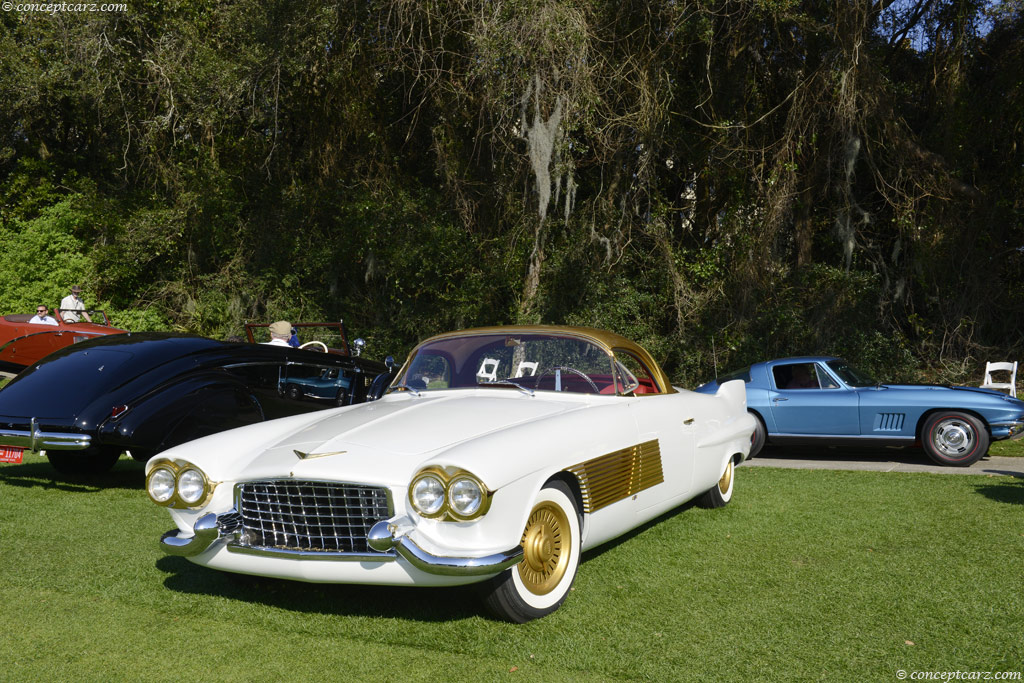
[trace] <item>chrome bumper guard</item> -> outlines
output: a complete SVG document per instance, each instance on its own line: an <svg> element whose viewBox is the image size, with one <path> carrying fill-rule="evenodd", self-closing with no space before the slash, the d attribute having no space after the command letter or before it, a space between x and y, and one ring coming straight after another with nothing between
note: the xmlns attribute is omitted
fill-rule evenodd
<svg viewBox="0 0 1024 683"><path fill-rule="evenodd" d="M166 554L185 557L191 557L199 554L207 549L220 538L220 530L218 526L218 516L214 513L208 513L198 519L193 528L194 533L193 537L181 538L179 529L173 529L163 534L160 540L160 547Z"/></svg>
<svg viewBox="0 0 1024 683"><path fill-rule="evenodd" d="M417 569L429 574L451 576L473 576L495 574L519 563L523 554L522 546L517 546L507 551L481 557L463 557L439 556L427 552L397 529L390 519L375 523L368 535L368 544L374 550L381 553L380 561L394 560L393 550ZM220 539L234 538L234 530L222 533L217 513L209 513L196 520L191 537L181 537L178 529L169 530L160 538L160 547L167 554L185 557L193 557L207 550ZM291 556L306 559L352 559L348 554L296 553ZM232 510L222 516L237 516L236 511ZM375 559L360 554L359 560Z"/></svg>
<svg viewBox="0 0 1024 683"><path fill-rule="evenodd" d="M472 576L494 574L520 563L523 554L523 548L518 546L503 552L481 557L468 557L440 556L429 553L398 530L398 526L388 519L377 523L369 530L368 543L371 548L380 552L386 552L393 549L413 566L426 573L450 576Z"/></svg>
<svg viewBox="0 0 1024 683"><path fill-rule="evenodd" d="M39 429L36 419L32 418L30 422L30 427L29 431L8 429L0 429L0 444L7 446L20 447L30 451L49 450L85 450L91 445L92 435L61 432L44 432Z"/></svg>

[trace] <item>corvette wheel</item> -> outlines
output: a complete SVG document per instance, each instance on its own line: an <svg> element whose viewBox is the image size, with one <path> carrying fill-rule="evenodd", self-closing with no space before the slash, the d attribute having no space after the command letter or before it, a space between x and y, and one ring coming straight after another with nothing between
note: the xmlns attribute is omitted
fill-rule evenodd
<svg viewBox="0 0 1024 683"><path fill-rule="evenodd" d="M47 451L47 457L52 466L60 473L73 475L92 474L104 474L110 471L120 457L122 451L116 448L104 447L92 447L83 451Z"/></svg>
<svg viewBox="0 0 1024 683"><path fill-rule="evenodd" d="M989 438L987 430L980 420L968 414L952 411L940 411L930 416L923 426L920 438L923 448L930 458L941 465L954 466L969 466L985 455L989 446Z"/></svg>
<svg viewBox="0 0 1024 683"><path fill-rule="evenodd" d="M766 441L766 430L763 420L755 413L749 413L755 418L755 427L751 437L751 444L748 458L754 458L763 448Z"/></svg>
<svg viewBox="0 0 1024 683"><path fill-rule="evenodd" d="M721 477L717 484L704 493L697 503L702 507L707 508L718 508L723 507L728 504L732 497L734 486L734 464L731 458L727 464Z"/></svg>
<svg viewBox="0 0 1024 683"><path fill-rule="evenodd" d="M485 601L489 609L499 618L516 623L524 623L554 612L566 598L575 578L580 556L580 520L572 493L564 483L556 481L542 489L535 500L522 537L523 559L518 565L503 572L485 585Z"/></svg>

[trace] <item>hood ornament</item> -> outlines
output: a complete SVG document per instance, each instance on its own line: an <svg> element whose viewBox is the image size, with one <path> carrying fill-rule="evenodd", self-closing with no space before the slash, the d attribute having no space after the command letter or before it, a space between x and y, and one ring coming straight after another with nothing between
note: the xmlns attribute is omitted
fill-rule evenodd
<svg viewBox="0 0 1024 683"><path fill-rule="evenodd" d="M297 457L302 460L324 457L347 453L347 451L340 451L320 453L304 452L297 450L293 450Z"/></svg>

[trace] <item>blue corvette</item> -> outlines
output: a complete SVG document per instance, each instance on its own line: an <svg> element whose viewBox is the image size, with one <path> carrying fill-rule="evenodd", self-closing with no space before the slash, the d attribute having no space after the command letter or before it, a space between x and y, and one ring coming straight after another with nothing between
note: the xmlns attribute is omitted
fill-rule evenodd
<svg viewBox="0 0 1024 683"><path fill-rule="evenodd" d="M889 385L879 383L840 358L816 356L788 358L757 363L698 387L695 391L714 394L720 383L741 378L746 382L748 410L758 418L752 438L751 457L766 444L789 445L921 446L933 460L943 465L968 466L985 455L991 441L1024 436L1024 402L995 391L976 388L929 385Z"/></svg>

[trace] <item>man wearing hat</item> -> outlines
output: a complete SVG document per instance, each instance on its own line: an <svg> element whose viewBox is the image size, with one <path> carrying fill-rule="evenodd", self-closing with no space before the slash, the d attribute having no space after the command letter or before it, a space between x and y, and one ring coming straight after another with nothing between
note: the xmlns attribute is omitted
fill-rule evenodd
<svg viewBox="0 0 1024 683"><path fill-rule="evenodd" d="M287 321L277 321L269 325L269 329L272 339L264 344L287 347L290 348L289 339L291 336L291 324Z"/></svg>
<svg viewBox="0 0 1024 683"><path fill-rule="evenodd" d="M82 317L88 322L92 322L88 312L86 312L84 304L79 297L81 290L80 285L75 285L71 287L71 294L63 298L60 305L60 313L65 323L79 323Z"/></svg>

